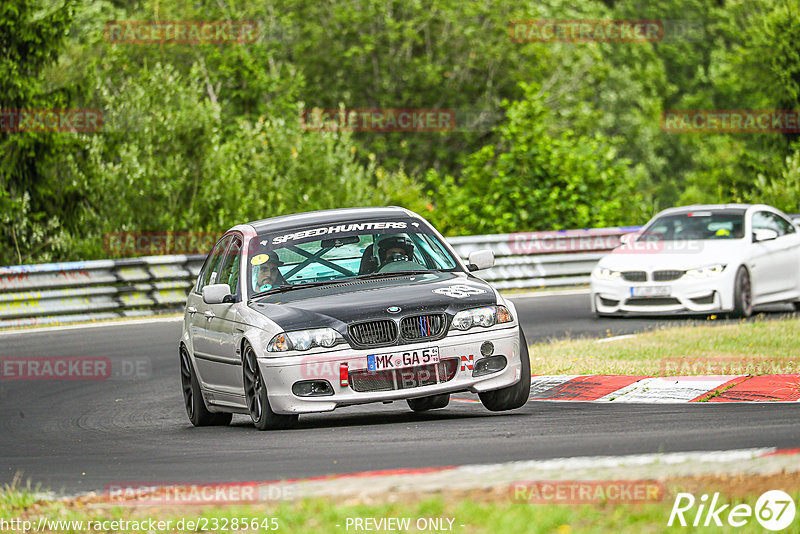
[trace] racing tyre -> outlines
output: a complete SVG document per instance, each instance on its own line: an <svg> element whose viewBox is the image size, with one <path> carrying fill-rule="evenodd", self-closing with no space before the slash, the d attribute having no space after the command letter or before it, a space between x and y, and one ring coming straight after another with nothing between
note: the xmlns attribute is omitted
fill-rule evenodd
<svg viewBox="0 0 800 534"><path fill-rule="evenodd" d="M181 380L185 408L190 421L196 427L203 426L222 425L226 425L230 423L232 419L232 413L215 413L209 412L202 397L198 381L191 362L187 349L181 345L180 352L180 358Z"/></svg>
<svg viewBox="0 0 800 534"><path fill-rule="evenodd" d="M800 302L796 301L792 303L795 311L800 311Z"/></svg>
<svg viewBox="0 0 800 534"><path fill-rule="evenodd" d="M415 412L423 412L435 409L445 408L449 404L450 398L450 393L435 395L413 399L407 399L408 406Z"/></svg>
<svg viewBox="0 0 800 534"><path fill-rule="evenodd" d="M255 353L250 345L246 344L244 349L243 364L243 381L247 406L253 423L258 430L278 430L287 429L295 426L298 420L298 414L288 415L276 414L271 410L263 377L257 362Z"/></svg>
<svg viewBox="0 0 800 534"><path fill-rule="evenodd" d="M479 397L484 407L491 411L504 411L518 408L523 406L527 402L530 395L530 381L531 383L530 361L527 344L524 334L520 328L520 346L521 370L522 375L518 383L501 389L487 392L479 393Z"/></svg>
<svg viewBox="0 0 800 534"><path fill-rule="evenodd" d="M738 318L746 318L752 316L752 295L751 280L748 271L743 267L739 267L736 276L734 284L734 309L732 315Z"/></svg>

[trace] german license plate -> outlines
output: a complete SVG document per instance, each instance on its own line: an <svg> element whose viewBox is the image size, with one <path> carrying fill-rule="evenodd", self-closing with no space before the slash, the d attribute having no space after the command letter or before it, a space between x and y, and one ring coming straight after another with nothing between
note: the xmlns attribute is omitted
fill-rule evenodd
<svg viewBox="0 0 800 534"><path fill-rule="evenodd" d="M671 286L639 286L639 287L630 287L631 296L636 297L667 297L671 295Z"/></svg>
<svg viewBox="0 0 800 534"><path fill-rule="evenodd" d="M428 347L400 352L380 354L372 354L367 356L368 371L376 371L399 369L437 363L439 362L439 351L438 347Z"/></svg>

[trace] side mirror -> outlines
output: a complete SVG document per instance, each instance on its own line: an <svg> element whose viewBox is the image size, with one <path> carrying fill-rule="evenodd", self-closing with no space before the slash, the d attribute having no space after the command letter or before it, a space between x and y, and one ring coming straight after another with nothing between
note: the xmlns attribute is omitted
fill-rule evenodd
<svg viewBox="0 0 800 534"><path fill-rule="evenodd" d="M216 304L233 302L233 297L230 292L230 287L226 284L211 284L213 285L208 285L202 288L202 295L204 303L209 304Z"/></svg>
<svg viewBox="0 0 800 534"><path fill-rule="evenodd" d="M629 244L635 241L636 237L640 234L633 232L635 233L631 233L623 234L619 237L620 244L624 245Z"/></svg>
<svg viewBox="0 0 800 534"><path fill-rule="evenodd" d="M469 255L468 260L468 268L471 272L490 268L494 266L495 260L494 252L488 249L472 251Z"/></svg>
<svg viewBox="0 0 800 534"><path fill-rule="evenodd" d="M777 239L778 235L777 231L770 229L757 229L753 231L753 242L759 242L772 240Z"/></svg>

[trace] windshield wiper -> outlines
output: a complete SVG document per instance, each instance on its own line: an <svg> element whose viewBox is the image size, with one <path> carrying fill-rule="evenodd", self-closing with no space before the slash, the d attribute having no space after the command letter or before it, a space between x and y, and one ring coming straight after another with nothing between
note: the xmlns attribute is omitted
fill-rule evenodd
<svg viewBox="0 0 800 534"><path fill-rule="evenodd" d="M423 274L431 272L443 272L443 269L429 269L427 270L408 270L391 272L375 273L371 273L342 279L308 282L296 284L283 284L264 291L253 294L249 300L253 300L265 296L290 290L307 288L331 284L343 284L357 280L361 280L374 279Z"/></svg>
<svg viewBox="0 0 800 534"><path fill-rule="evenodd" d="M253 294L249 300L272 294L295 289L300 289L314 287L328 284L345 282L347 280L328 280L324 281L309 282L294 284L283 284L264 291Z"/></svg>
<svg viewBox="0 0 800 534"><path fill-rule="evenodd" d="M351 278L351 280L361 280L377 278L381 278L412 275L423 274L434 271L439 273L442 269L429 269L427 270L409 270L389 272L382 272L372 273L361 275Z"/></svg>

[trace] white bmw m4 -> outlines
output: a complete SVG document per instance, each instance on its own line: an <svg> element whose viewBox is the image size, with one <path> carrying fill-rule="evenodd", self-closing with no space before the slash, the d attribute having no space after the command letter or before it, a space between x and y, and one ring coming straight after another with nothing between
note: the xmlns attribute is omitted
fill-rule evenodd
<svg viewBox="0 0 800 534"><path fill-rule="evenodd" d="M596 315L657 314L670 312L699 313L725 312L741 317L751 316L754 306L791 301L800 310L800 232L785 214L767 205L726 204L677 207L660 212L637 234L629 237L622 245L601 259L591 275L591 306Z"/></svg>

